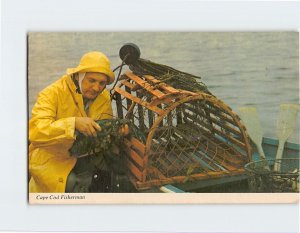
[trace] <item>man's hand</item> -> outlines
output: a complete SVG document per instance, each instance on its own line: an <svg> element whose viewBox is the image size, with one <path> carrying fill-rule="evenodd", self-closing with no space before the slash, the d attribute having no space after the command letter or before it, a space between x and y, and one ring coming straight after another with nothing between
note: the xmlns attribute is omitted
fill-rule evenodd
<svg viewBox="0 0 300 233"><path fill-rule="evenodd" d="M86 117L75 117L75 127L78 131L82 133L86 136L92 136L96 137L97 135L97 131L100 131L101 129L101 128L92 118Z"/></svg>

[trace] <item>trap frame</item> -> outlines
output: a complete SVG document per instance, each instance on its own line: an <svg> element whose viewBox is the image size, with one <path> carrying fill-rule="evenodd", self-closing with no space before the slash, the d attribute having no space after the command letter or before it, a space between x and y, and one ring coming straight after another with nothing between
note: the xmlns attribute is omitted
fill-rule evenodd
<svg viewBox="0 0 300 233"><path fill-rule="evenodd" d="M209 93L200 91L194 92L174 88L154 76L142 74L137 75L128 70L121 76L119 85L115 87L112 97L116 106L118 117L128 119L139 130L139 134L125 140L126 161L131 181L138 190L148 189L154 186L176 183L182 183L194 180L205 180L245 174L244 165L251 161L252 149L245 128L236 114L223 102Z"/></svg>

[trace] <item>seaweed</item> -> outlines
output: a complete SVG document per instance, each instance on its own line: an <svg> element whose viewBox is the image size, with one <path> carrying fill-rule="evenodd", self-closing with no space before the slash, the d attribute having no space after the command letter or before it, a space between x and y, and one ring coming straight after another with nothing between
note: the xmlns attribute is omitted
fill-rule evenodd
<svg viewBox="0 0 300 233"><path fill-rule="evenodd" d="M139 131L137 127L132 124L129 119L121 119L117 118L115 119L111 119L99 120L95 122L101 127L101 131L97 131L97 137L86 136L78 131L75 132L76 136L76 139L73 144L69 151L71 155L77 157L77 158L89 156L90 157L90 161L96 169L103 167L103 161L108 168L118 173L124 173L126 169L125 166L124 156L125 151L124 150L125 146L124 142L124 138L129 138L133 136L137 138L142 141L146 141L144 135ZM121 129L123 126L128 125L130 134L126 135L121 133Z"/></svg>

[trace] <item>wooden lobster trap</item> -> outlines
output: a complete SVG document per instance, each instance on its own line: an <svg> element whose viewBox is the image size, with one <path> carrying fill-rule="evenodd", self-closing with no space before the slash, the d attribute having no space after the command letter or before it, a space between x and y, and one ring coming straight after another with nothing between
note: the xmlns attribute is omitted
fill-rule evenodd
<svg viewBox="0 0 300 233"><path fill-rule="evenodd" d="M154 186L198 180L205 180L238 175L245 173L244 165L251 160L251 146L244 127L239 118L227 105L212 95L202 92L196 93L184 90L176 89L150 75L136 75L129 71L122 75L120 83L114 90L113 98L116 104L118 117L129 119L139 132L129 140L125 140L126 148L126 158L130 179L138 190L148 189Z"/></svg>

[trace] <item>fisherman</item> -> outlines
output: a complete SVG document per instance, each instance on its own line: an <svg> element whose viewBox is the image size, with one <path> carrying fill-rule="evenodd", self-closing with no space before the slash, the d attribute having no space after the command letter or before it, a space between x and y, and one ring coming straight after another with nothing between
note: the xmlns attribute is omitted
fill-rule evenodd
<svg viewBox="0 0 300 233"><path fill-rule="evenodd" d="M32 117L29 122L29 169L30 175L29 188L29 192L54 192L58 193L67 192L81 192L76 184L79 179L73 171L77 165L77 158L70 155L69 150L75 139L75 131L77 130L87 136L97 136L97 131L101 130L100 126L94 120L108 119L112 118L112 109L110 96L106 86L113 83L115 78L114 74L110 67L110 62L106 55L100 52L94 51L85 54L81 59L79 65L75 68L67 69L66 75L62 76L59 80L47 87L39 93L37 100L32 110Z"/></svg>

